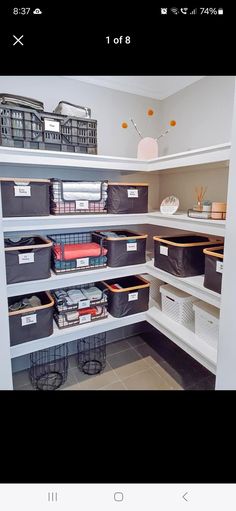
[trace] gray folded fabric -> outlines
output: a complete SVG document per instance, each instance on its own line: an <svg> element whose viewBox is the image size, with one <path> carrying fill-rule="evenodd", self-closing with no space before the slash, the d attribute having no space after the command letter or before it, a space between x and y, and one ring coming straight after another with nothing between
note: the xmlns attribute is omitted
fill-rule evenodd
<svg viewBox="0 0 236 511"><path fill-rule="evenodd" d="M102 192L102 182L90 182L83 181L79 182L62 182L62 191L63 199L68 201L83 200L88 200L92 201L92 200L96 201L101 200Z"/></svg>
<svg viewBox="0 0 236 511"><path fill-rule="evenodd" d="M82 288L83 295L85 295L89 300L93 301L97 300L101 300L102 298L102 291L98 288L96 286L92 286L88 288Z"/></svg>
<svg viewBox="0 0 236 511"><path fill-rule="evenodd" d="M67 291L67 293L73 304L76 304L82 300L85 300L86 298L82 291L82 290L74 288Z"/></svg>

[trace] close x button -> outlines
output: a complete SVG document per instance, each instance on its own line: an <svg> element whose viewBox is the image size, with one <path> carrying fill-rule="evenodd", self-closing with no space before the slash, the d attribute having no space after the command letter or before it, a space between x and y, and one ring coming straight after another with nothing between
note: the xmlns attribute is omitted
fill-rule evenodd
<svg viewBox="0 0 236 511"><path fill-rule="evenodd" d="M24 44L22 40L24 36L25 35L17 36L13 34L13 41L12 45L14 46L18 44L22 46L24 46Z"/></svg>

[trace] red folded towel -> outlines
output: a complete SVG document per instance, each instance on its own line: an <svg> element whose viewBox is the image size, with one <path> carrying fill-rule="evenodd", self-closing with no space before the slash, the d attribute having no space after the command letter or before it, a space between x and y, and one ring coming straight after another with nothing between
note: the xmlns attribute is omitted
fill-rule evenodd
<svg viewBox="0 0 236 511"><path fill-rule="evenodd" d="M94 242L89 243L77 244L64 244L64 248L60 245L55 245L53 251L54 249L54 255L57 260L70 260L79 258L90 257L97 257L106 255L107 249L103 248L98 244Z"/></svg>

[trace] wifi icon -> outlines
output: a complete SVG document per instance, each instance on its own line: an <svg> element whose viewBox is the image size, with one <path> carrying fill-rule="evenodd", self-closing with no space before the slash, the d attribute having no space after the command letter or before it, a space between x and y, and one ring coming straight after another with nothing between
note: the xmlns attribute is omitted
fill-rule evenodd
<svg viewBox="0 0 236 511"><path fill-rule="evenodd" d="M174 14L178 14L179 13L179 9L175 7L171 8L170 11Z"/></svg>

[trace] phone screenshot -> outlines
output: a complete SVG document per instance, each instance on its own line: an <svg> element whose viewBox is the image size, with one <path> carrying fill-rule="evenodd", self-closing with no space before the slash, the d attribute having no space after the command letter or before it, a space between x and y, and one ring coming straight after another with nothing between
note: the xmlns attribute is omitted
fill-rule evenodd
<svg viewBox="0 0 236 511"><path fill-rule="evenodd" d="M39 2L9 2L1 7L0 148L0 401L3 454L0 478L0 509L6 511L68 511L101 509L105 511L162 510L234 509L236 486L229 459L234 456L234 404L236 385L235 299L236 207L236 115L234 47L234 31L230 26L236 8L220 3L135 3L47 3Z"/></svg>
<svg viewBox="0 0 236 511"><path fill-rule="evenodd" d="M4 334L1 350L0 389L13 390L195 390L235 389L234 290L234 259L235 237L233 147L235 76L228 74L220 76L220 64L215 65L216 51L212 57L214 73L206 74L206 58L202 55L202 67L193 45L191 57L198 60L197 75L181 53L181 30L196 43L194 33L223 30L230 13L221 6L189 7L156 6L154 10L155 21L146 13L150 23L143 33L129 21L104 26L77 27L77 10L64 9L63 34L56 35L59 21L52 27L52 20L60 20L62 15L51 7L13 5L4 9L8 29L2 36L8 74L4 72L0 78L1 252L1 329ZM171 65L176 40L176 58L183 73L176 74L176 67ZM169 54L163 36L169 32ZM159 75L158 67L168 72Z"/></svg>

